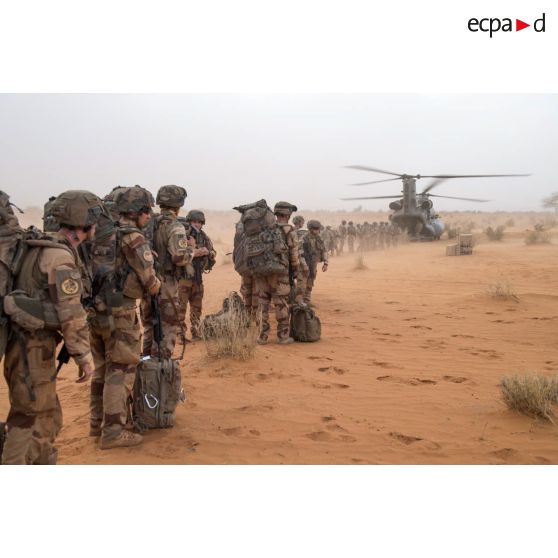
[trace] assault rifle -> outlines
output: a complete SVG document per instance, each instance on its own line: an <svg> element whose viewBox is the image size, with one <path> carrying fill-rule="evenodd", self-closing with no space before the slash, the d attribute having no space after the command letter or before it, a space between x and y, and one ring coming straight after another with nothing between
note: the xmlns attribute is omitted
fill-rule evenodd
<svg viewBox="0 0 558 558"><path fill-rule="evenodd" d="M308 239L306 238L303 242L303 252L306 263L309 269L309 278L315 279L316 275L316 271L315 264Z"/></svg>
<svg viewBox="0 0 558 558"><path fill-rule="evenodd" d="M289 300L291 304L294 304L296 299L295 274L291 263L289 263L289 279L290 291Z"/></svg>
<svg viewBox="0 0 558 558"><path fill-rule="evenodd" d="M157 295L151 297L151 320L153 328L153 341L157 344L158 348L159 360L162 360L162 344L164 335L163 330L161 318L159 296Z"/></svg>

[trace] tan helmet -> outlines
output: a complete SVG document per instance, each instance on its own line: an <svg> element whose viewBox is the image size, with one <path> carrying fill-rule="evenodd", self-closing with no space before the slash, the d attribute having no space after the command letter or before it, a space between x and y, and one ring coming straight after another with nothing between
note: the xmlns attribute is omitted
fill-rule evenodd
<svg viewBox="0 0 558 558"><path fill-rule="evenodd" d="M51 196L44 206L43 217L43 232L55 232L59 230L60 226L54 217L52 213L52 209L53 205L56 200L56 196Z"/></svg>
<svg viewBox="0 0 558 558"><path fill-rule="evenodd" d="M195 209L189 211L186 217L186 220L190 222L193 221L199 221L203 223L201 224L205 224L205 217L204 213L200 210L195 210Z"/></svg>
<svg viewBox="0 0 558 558"><path fill-rule="evenodd" d="M305 221L304 217L302 215L298 215L293 218L293 224L303 226Z"/></svg>
<svg viewBox="0 0 558 558"><path fill-rule="evenodd" d="M310 230L311 229L316 229L321 230L322 226L320 222L317 220L309 220L307 224L307 228Z"/></svg>
<svg viewBox="0 0 558 558"><path fill-rule="evenodd" d="M154 205L153 195L150 192L138 185L125 189L117 195L115 207L119 214L134 213L145 211L149 211Z"/></svg>
<svg viewBox="0 0 558 558"><path fill-rule="evenodd" d="M85 228L97 223L97 221L102 212L102 202L100 198L91 192L84 190L68 190L59 195L52 203L50 211L52 216L60 226L68 226L81 228Z"/></svg>
<svg viewBox="0 0 558 558"><path fill-rule="evenodd" d="M298 211L296 206L285 201L280 201L275 204L273 212L276 215L281 215L290 216L292 213Z"/></svg>
<svg viewBox="0 0 558 558"><path fill-rule="evenodd" d="M187 194L186 190L182 187L174 185L167 185L160 188L157 194L156 201L157 205L175 208L183 207Z"/></svg>

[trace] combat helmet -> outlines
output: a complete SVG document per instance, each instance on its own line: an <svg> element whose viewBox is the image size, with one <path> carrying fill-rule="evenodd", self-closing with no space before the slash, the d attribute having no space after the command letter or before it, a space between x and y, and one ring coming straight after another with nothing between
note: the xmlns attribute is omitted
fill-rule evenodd
<svg viewBox="0 0 558 558"><path fill-rule="evenodd" d="M205 224L205 217L204 213L200 210L190 210L187 215L185 219L189 222L194 221L199 221L203 223L201 224Z"/></svg>
<svg viewBox="0 0 558 558"><path fill-rule="evenodd" d="M44 206L43 217L43 228L44 232L57 232L60 227L58 223L54 217L52 213L52 208L54 203L57 197L52 195Z"/></svg>
<svg viewBox="0 0 558 558"><path fill-rule="evenodd" d="M353 225L353 221L348 221L350 222L347 224L352 226Z"/></svg>
<svg viewBox="0 0 558 558"><path fill-rule="evenodd" d="M322 227L321 223L317 220L309 220L307 224L307 228L310 230L311 229L316 229L320 230Z"/></svg>
<svg viewBox="0 0 558 558"><path fill-rule="evenodd" d="M285 201L280 201L275 204L273 212L276 215L281 215L290 216L292 213L298 211L296 206Z"/></svg>
<svg viewBox="0 0 558 558"><path fill-rule="evenodd" d="M100 198L91 192L84 190L68 190L59 195L55 200L52 200L51 213L54 220L61 226L83 228L87 228L97 223L97 221L102 212L102 202Z"/></svg>
<svg viewBox="0 0 558 558"><path fill-rule="evenodd" d="M151 193L138 185L126 189L126 190L118 195L116 200L115 207L117 212L121 214L143 212L149 212L154 205L153 197Z"/></svg>
<svg viewBox="0 0 558 558"><path fill-rule="evenodd" d="M111 217L115 220L118 220L119 213L116 207L116 202L118 198L122 193L128 189L128 187L121 186L117 186L112 189L110 193L106 195L103 199L104 204L106 208L110 213Z"/></svg>
<svg viewBox="0 0 558 558"><path fill-rule="evenodd" d="M342 220L342 223L340 224L345 225L347 224L347 221L346 220Z"/></svg>
<svg viewBox="0 0 558 558"><path fill-rule="evenodd" d="M302 215L298 215L293 218L293 224L303 226L305 221L304 217Z"/></svg>
<svg viewBox="0 0 558 558"><path fill-rule="evenodd" d="M186 190L182 187L174 185L167 185L160 188L157 194L156 201L157 205L175 208L183 207L187 194Z"/></svg>

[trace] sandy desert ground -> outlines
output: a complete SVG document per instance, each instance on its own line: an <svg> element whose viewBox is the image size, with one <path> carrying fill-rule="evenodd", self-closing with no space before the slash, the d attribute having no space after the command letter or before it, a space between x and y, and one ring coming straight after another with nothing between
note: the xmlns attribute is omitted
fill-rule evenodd
<svg viewBox="0 0 558 558"><path fill-rule="evenodd" d="M101 452L95 440L88 437L88 387L74 383L76 367L65 366L57 384L64 413L64 426L58 440L59 462L65 464L247 464L280 463L395 464L522 463L535 464L558 463L558 427L508 410L501 401L498 384L503 375L529 372L552 375L558 370L558 250L555 245L525 246L521 231L543 217L524 214L515 218L514 228L503 242L488 242L479 235L473 256L445 257L446 241L402 245L395 249L364 254L367 270L355 271L355 255L335 256L327 273L319 273L314 299L324 329L319 343L258 347L254 358L246 362L209 359L202 342L188 345L183 364L183 379L189 399L179 407L174 429L147 432L142 447ZM206 312L215 312L228 292L238 289L238 279L228 258L222 256L211 274L206 277ZM224 213L218 227L207 225L222 254L228 250L235 213ZM519 301L494 299L486 293L489 285L508 282ZM473 215L479 228L511 219L509 215ZM8 411L7 390L4 381L0 382L0 417ZM332 214L331 224L338 224L342 216Z"/></svg>

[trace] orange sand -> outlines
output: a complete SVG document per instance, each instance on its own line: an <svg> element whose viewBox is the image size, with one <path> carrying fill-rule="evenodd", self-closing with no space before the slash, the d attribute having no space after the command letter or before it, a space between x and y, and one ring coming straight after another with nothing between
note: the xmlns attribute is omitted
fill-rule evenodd
<svg viewBox="0 0 558 558"><path fill-rule="evenodd" d="M558 428L507 410L500 398L498 383L503 374L531 372L552 375L558 368L558 275L558 252L555 246L525 246L520 238L510 238L502 243L483 243L477 246L473 256L445 257L445 242L402 245L396 249L364 254L368 270L354 272L355 255L333 258L328 273L319 273L314 299L323 325L323 339L317 343L280 346L273 342L258 349L253 361L209 360L202 342L188 346L183 365L183 377L189 400L178 408L177 424L173 429L149 432L140 448L100 451L96 441L88 436L88 386L75 384L76 368L70 364L62 372L57 386L64 413L64 427L57 441L60 463L193 463L350 463L558 463ZM216 311L229 290L238 289L238 278L232 266L220 262L206 279L206 312ZM508 280L520 302L491 299L485 292L489 284ZM0 417L8 411L6 385L0 381Z"/></svg>

